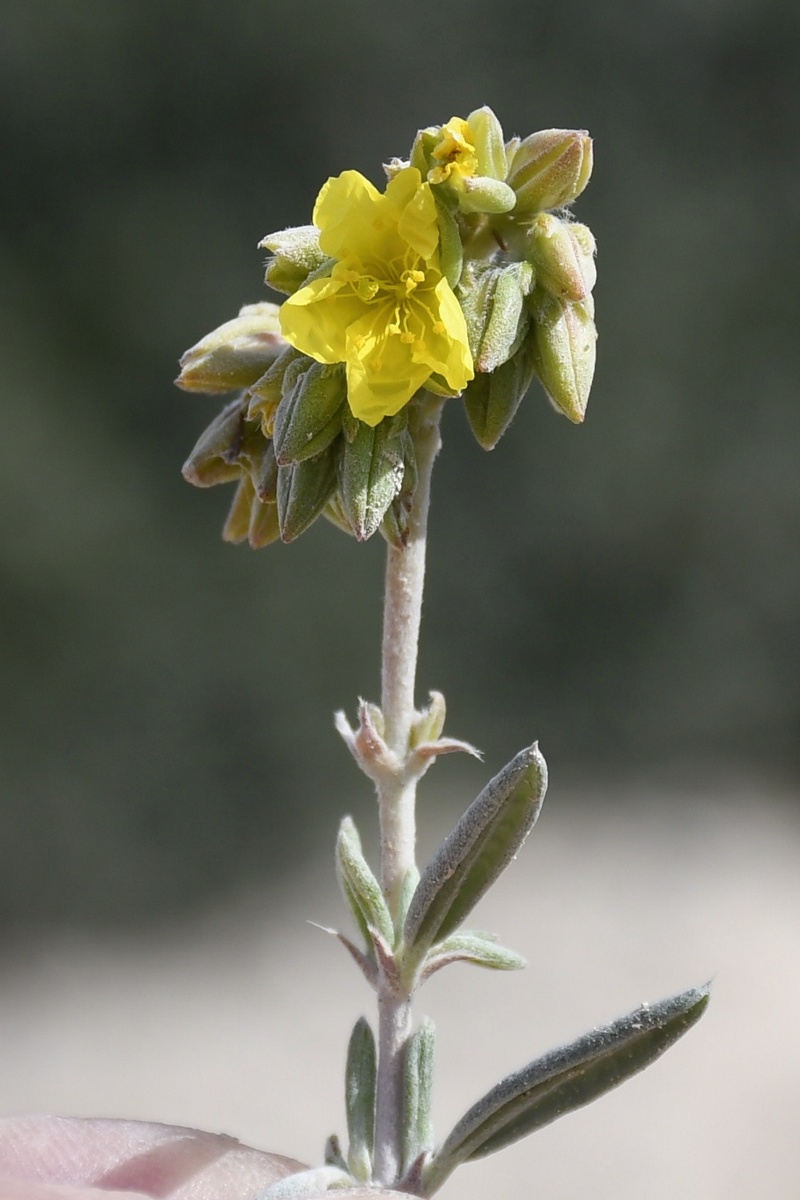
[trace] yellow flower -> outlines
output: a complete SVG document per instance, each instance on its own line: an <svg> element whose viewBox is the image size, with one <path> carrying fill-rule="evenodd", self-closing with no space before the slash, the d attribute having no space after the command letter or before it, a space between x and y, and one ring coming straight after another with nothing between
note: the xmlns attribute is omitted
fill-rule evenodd
<svg viewBox="0 0 800 1200"><path fill-rule="evenodd" d="M466 179L478 174L478 161L472 131L467 120L454 117L441 128L438 143L433 147L432 156L437 165L428 172L428 180L434 184L447 182L458 187Z"/></svg>
<svg viewBox="0 0 800 1200"><path fill-rule="evenodd" d="M398 172L382 195L359 173L351 170L327 181L318 197L312 218L320 231L320 246L326 255L337 260L329 276L314 280L285 300L280 313L282 334L295 348L322 363L346 362L349 407L357 418L371 426L398 412L435 372L457 394L474 375L464 316L454 293L441 272L438 253L439 232L435 202L429 184L421 182L419 170L409 167Z"/></svg>

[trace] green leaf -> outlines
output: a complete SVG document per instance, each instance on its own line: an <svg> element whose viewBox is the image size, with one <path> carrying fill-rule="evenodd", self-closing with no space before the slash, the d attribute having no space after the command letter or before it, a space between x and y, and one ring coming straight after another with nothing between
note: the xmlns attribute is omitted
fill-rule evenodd
<svg viewBox="0 0 800 1200"><path fill-rule="evenodd" d="M466 931L459 934L454 934L434 946L426 958L422 969L422 980L425 980L441 968L456 962L466 962L484 968L498 970L516 970L524 968L526 964L524 958L515 952L499 945L491 935L474 931Z"/></svg>
<svg viewBox="0 0 800 1200"><path fill-rule="evenodd" d="M377 1057L374 1036L366 1019L360 1017L353 1030L348 1047L346 1066L345 1097L349 1143L348 1166L353 1175L362 1182L367 1182L371 1178L374 1130Z"/></svg>
<svg viewBox="0 0 800 1200"><path fill-rule="evenodd" d="M654 1061L697 1021L708 1005L709 986L690 990L651 1006L646 1005L608 1025L597 1027L568 1046L556 1049L503 1080L472 1107L457 1124L424 1172L424 1193L427 1197L437 1190L458 1165L492 1153L601 1096Z"/></svg>
<svg viewBox="0 0 800 1200"><path fill-rule="evenodd" d="M371 928L378 931L391 948L394 943L394 930L389 910L379 884L362 853L360 838L354 823L350 817L344 817L341 823L336 845L336 864L337 874L343 894L364 937L367 947L372 947L372 940L369 932Z"/></svg>
<svg viewBox="0 0 800 1200"><path fill-rule="evenodd" d="M409 1040L405 1048L403 1079L403 1098L404 1102L402 1125L403 1151L403 1172L408 1171L420 1154L430 1150L433 1144L433 1130L431 1116L431 1102L433 1067L435 1043L435 1025L429 1018L425 1018Z"/></svg>
<svg viewBox="0 0 800 1200"><path fill-rule="evenodd" d="M435 943L441 941L456 929L516 854L536 821L545 795L547 775L545 762L535 743L519 753L497 776L489 782L448 836L424 871L409 908L404 931L408 959L414 963Z"/></svg>

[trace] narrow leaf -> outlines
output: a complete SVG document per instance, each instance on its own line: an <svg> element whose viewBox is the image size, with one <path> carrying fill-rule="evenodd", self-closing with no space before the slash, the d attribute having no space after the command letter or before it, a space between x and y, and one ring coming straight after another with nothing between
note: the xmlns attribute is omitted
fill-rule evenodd
<svg viewBox="0 0 800 1200"><path fill-rule="evenodd" d="M408 1041L404 1055L403 1092L404 1103L402 1127L403 1147L403 1170L407 1172L421 1154L431 1149L433 1142L433 1132L431 1116L431 1102L435 1033L434 1023L427 1017Z"/></svg>
<svg viewBox="0 0 800 1200"><path fill-rule="evenodd" d="M337 874L344 896L363 935L367 946L371 946L370 928L376 929L391 946L394 942L394 931L390 914L379 884L362 853L360 838L352 818L346 817L342 820L336 845L336 862Z"/></svg>
<svg viewBox="0 0 800 1200"><path fill-rule="evenodd" d="M348 1166L353 1175L362 1182L367 1182L371 1177L374 1129L376 1078L376 1050L374 1037L368 1022L361 1017L354 1027L349 1043L346 1064L345 1097L349 1141Z"/></svg>
<svg viewBox="0 0 800 1200"><path fill-rule="evenodd" d="M408 911L404 934L412 960L455 930L516 854L536 821L545 795L547 774L544 760L535 743L520 753L488 783L448 836L424 871Z"/></svg>
<svg viewBox="0 0 800 1200"><path fill-rule="evenodd" d="M467 962L480 967L497 970L521 970L526 964L524 958L515 952L497 944L495 940L485 934L470 931L452 935L432 948L424 963L421 980L424 981L441 968L456 962Z"/></svg>
<svg viewBox="0 0 800 1200"><path fill-rule="evenodd" d="M708 986L687 991L651 1006L647 1004L608 1025L597 1027L571 1044L552 1051L500 1082L462 1117L431 1162L425 1174L425 1196L430 1196L460 1163L477 1159L496 1151L604 1094L654 1061L699 1019L709 1002Z"/></svg>

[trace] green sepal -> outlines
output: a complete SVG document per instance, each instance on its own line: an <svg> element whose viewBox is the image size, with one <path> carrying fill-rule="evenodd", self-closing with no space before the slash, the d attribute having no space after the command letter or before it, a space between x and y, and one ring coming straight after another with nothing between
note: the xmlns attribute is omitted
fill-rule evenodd
<svg viewBox="0 0 800 1200"><path fill-rule="evenodd" d="M470 426L479 445L486 450L492 450L509 427L534 377L533 355L529 336L510 358L491 373L477 373L467 386L462 396Z"/></svg>
<svg viewBox="0 0 800 1200"><path fill-rule="evenodd" d="M595 368L597 335L593 317L593 299L590 294L583 302L571 303L549 297L541 301L534 296L534 320L531 335L532 360L535 372L555 407L576 424L584 419Z"/></svg>
<svg viewBox="0 0 800 1200"><path fill-rule="evenodd" d="M277 540L280 534L275 503L263 503L256 493L252 480L249 475L243 475L237 489L223 529L223 541L236 544L247 540L252 549L262 548Z"/></svg>
<svg viewBox="0 0 800 1200"><path fill-rule="evenodd" d="M281 465L314 457L329 446L341 430L341 413L346 400L346 382L343 364L331 365L310 361L306 369L301 372L291 388L284 384L283 396L274 416L273 439L277 461ZM285 377L289 381L289 370Z"/></svg>
<svg viewBox="0 0 800 1200"><path fill-rule="evenodd" d="M220 326L183 354L180 360L181 373L175 381L176 385L187 391L216 394L249 387L261 377L286 346L280 330L277 305L267 302L243 306L237 317Z"/></svg>
<svg viewBox="0 0 800 1200"><path fill-rule="evenodd" d="M505 180L508 168L502 127L494 112L486 105L470 113L467 119L477 159L480 174L498 180Z"/></svg>
<svg viewBox="0 0 800 1200"><path fill-rule="evenodd" d="M282 541L287 542L294 540L308 528L325 507L336 487L336 464L335 447L331 446L316 458L278 467L277 503Z"/></svg>
<svg viewBox="0 0 800 1200"><path fill-rule="evenodd" d="M534 280L533 266L526 262L516 262L500 266L471 261L465 268L457 293L465 318L470 348L476 372L490 372L495 370L512 356L520 346L528 328L529 314L524 300L532 291Z"/></svg>
<svg viewBox="0 0 800 1200"><path fill-rule="evenodd" d="M463 267L463 247L460 230L455 215L456 205L451 193L442 185L434 185L430 188L435 198L440 237L439 252L440 269L451 288L455 288L459 281Z"/></svg>
<svg viewBox="0 0 800 1200"><path fill-rule="evenodd" d="M597 1027L570 1045L556 1049L503 1080L464 1114L423 1173L425 1197L435 1192L458 1165L495 1152L604 1094L653 1062L697 1021L708 1005L708 986L688 991L651 1006L646 1005L608 1025Z"/></svg>
<svg viewBox="0 0 800 1200"><path fill-rule="evenodd" d="M435 1042L435 1027L431 1018L425 1018L406 1044L403 1062L403 1107L401 1128L402 1144L402 1172L408 1171L419 1157L432 1149L434 1141L431 1107Z"/></svg>
<svg viewBox="0 0 800 1200"><path fill-rule="evenodd" d="M404 429L400 437L403 455L403 477L400 489L385 512L381 527L381 533L388 543L397 547L405 546L407 542L410 514L418 482L418 475L414 442L408 429Z"/></svg>
<svg viewBox="0 0 800 1200"><path fill-rule="evenodd" d="M249 389L249 400L248 417L253 420L260 420L266 434L270 434L275 412L284 394L284 382L291 366L293 373L289 376L290 384L296 372L303 369L303 364L308 365L312 360L293 347L288 345L281 353L270 367Z"/></svg>
<svg viewBox="0 0 800 1200"><path fill-rule="evenodd" d="M321 249L319 243L319 229L312 224L283 230L267 236L259 243L259 247L271 250L274 254L267 262L265 282L275 290L290 295L306 284L310 274L316 271L327 261L327 257Z"/></svg>
<svg viewBox="0 0 800 1200"><path fill-rule="evenodd" d="M350 1038L347 1054L345 1080L345 1102L349 1143L347 1165L353 1176L364 1184L371 1180L374 1132L377 1058L374 1035L368 1022L362 1017L357 1021Z"/></svg>
<svg viewBox="0 0 800 1200"><path fill-rule="evenodd" d="M489 782L450 833L423 872L409 909L404 928L405 961L415 965L433 944L440 942L456 929L517 853L537 819L544 799L547 777L545 762L536 743L522 751Z"/></svg>
<svg viewBox="0 0 800 1200"><path fill-rule="evenodd" d="M376 878L363 855L360 838L355 825L350 817L344 817L341 823L336 844L336 871L342 892L368 947L372 947L371 929L375 929L385 940L390 947L394 945L395 938L393 924L386 901Z"/></svg>
<svg viewBox="0 0 800 1200"><path fill-rule="evenodd" d="M460 212L471 214L503 214L509 212L514 208L517 198L513 189L502 180L476 175L465 178L461 189L457 193Z"/></svg>
<svg viewBox="0 0 800 1200"><path fill-rule="evenodd" d="M240 396L223 408L201 435L182 468L183 479L197 487L209 487L241 478L242 468L238 461L238 447L241 441L244 416L242 400Z"/></svg>
<svg viewBox="0 0 800 1200"><path fill-rule="evenodd" d="M423 981L442 968L456 962L464 962L487 969L507 971L523 969L526 965L525 959L517 953L498 944L494 936L476 931L465 931L451 935L438 944L434 945L426 957L422 969L421 976Z"/></svg>
<svg viewBox="0 0 800 1200"><path fill-rule="evenodd" d="M358 541L365 541L373 535L380 526L391 503L401 490L405 472L407 414L404 410L395 417L386 418L373 428L359 421L359 428L352 443L345 436L340 462L339 492L342 509Z"/></svg>

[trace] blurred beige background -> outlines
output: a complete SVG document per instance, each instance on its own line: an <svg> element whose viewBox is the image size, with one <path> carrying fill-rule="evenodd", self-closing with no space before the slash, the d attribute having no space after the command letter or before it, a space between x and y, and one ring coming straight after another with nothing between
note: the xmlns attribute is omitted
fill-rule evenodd
<svg viewBox="0 0 800 1200"><path fill-rule="evenodd" d="M439 1034L435 1106L437 1135L442 1138L464 1110L503 1073L592 1026L713 976L712 1004L700 1024L648 1071L587 1108L562 1119L505 1152L459 1170L441 1194L476 1200L486 1195L649 1200L732 1200L793 1195L798 1181L795 1123L800 1106L800 1044L795 1031L800 998L800 826L793 810L752 787L720 794L696 793L642 795L596 796L591 808L556 788L530 841L476 917L478 926L493 929L529 959L528 969L510 976L450 967L420 993L419 1011L434 1016ZM372 1015L368 988L334 940L303 922L339 923L344 917L327 860L308 864L281 901L255 892L191 925L162 931L158 938L93 939L79 936L19 948L0 985L0 1107L5 1112L26 1110L155 1119L232 1133L253 1145L318 1163L327 1134L343 1131L342 1078L345 1038L358 1015Z"/></svg>

